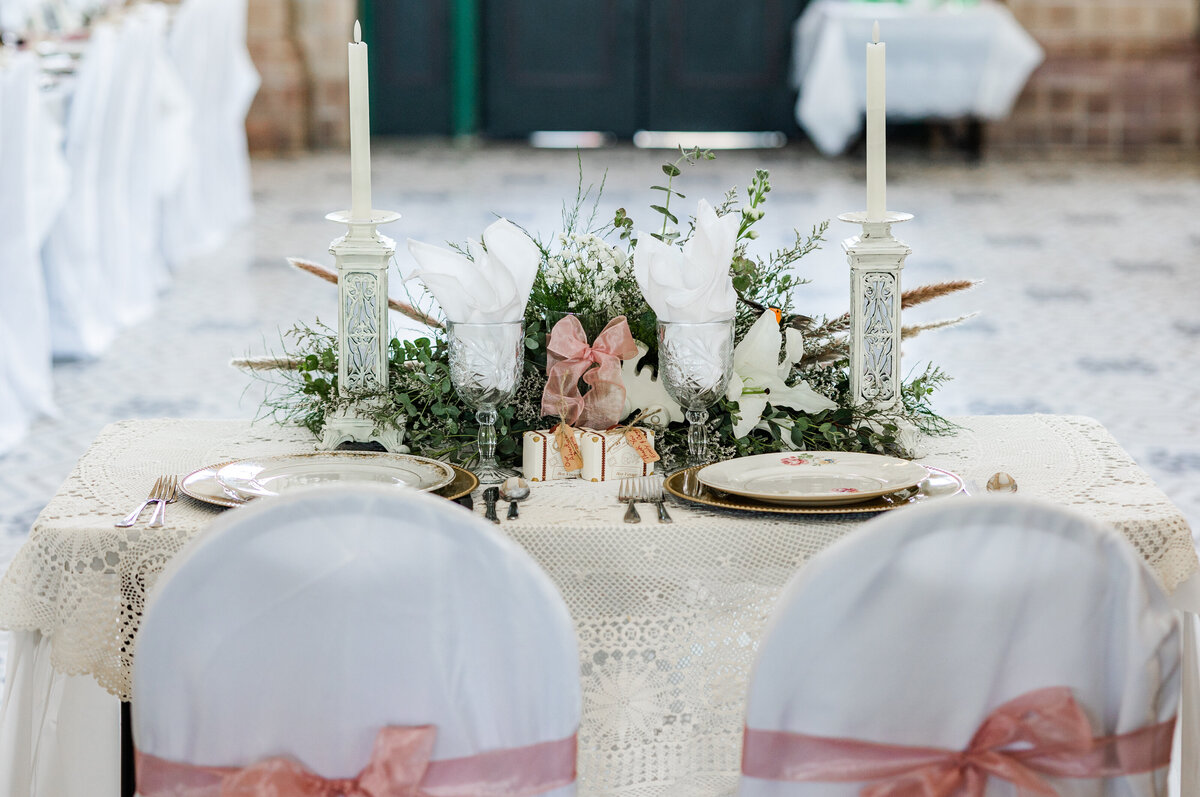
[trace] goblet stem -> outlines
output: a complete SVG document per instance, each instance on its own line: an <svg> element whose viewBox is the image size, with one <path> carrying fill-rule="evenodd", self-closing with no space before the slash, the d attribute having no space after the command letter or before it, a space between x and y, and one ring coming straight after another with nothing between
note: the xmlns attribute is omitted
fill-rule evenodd
<svg viewBox="0 0 1200 797"><path fill-rule="evenodd" d="M708 410L690 410L686 412L686 417L689 422L688 440L689 456L692 465L705 464L708 460L708 435L705 423L709 416Z"/></svg>
<svg viewBox="0 0 1200 797"><path fill-rule="evenodd" d="M494 469L497 465L495 454L497 439L495 428L495 422L498 414L494 408L482 408L476 411L476 419L479 424L477 436L477 441L480 460L480 468L487 468Z"/></svg>
<svg viewBox="0 0 1200 797"><path fill-rule="evenodd" d="M479 462L474 472L483 485L499 484L509 477L516 475L515 471L500 466L496 459L495 454L497 443L495 424L498 414L494 407L484 407L477 410L476 419L479 424L477 439Z"/></svg>

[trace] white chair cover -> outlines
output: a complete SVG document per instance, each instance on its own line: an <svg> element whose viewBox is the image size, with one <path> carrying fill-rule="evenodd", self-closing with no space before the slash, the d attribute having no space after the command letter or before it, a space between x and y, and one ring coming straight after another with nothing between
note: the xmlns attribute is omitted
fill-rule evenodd
<svg viewBox="0 0 1200 797"><path fill-rule="evenodd" d="M139 751L170 760L214 766L243 766L272 756L289 755L324 777L354 777L365 765L377 732L385 725L437 725L434 761L567 738L576 732L580 717L579 663L573 625L559 593L530 557L482 520L443 499L423 494L366 488L319 489L229 513L183 551L165 571L149 597L134 662L133 736ZM558 797L574 794L574 785L547 792Z"/></svg>
<svg viewBox="0 0 1200 797"><path fill-rule="evenodd" d="M48 302L39 253L65 196L68 176L61 150L62 132L45 107L38 88L39 72L36 55L18 52L0 71L0 172L6 188L0 192L0 453L6 450L22 436L31 418L54 411Z"/></svg>
<svg viewBox="0 0 1200 797"><path fill-rule="evenodd" d="M217 246L252 214L249 161L244 120L261 81L245 47L247 11L246 0L185 0L176 13L169 40L169 52L187 92L197 110L192 119L193 158L189 161L180 185L167 204L164 222L164 247L169 261L174 263Z"/></svg>
<svg viewBox="0 0 1200 797"><path fill-rule="evenodd" d="M167 12L161 4L139 5L126 14L119 32L114 73L116 77L108 98L104 134L104 153L99 173L106 200L101 205L100 243L114 289L112 310L121 326L130 326L147 318L153 311L159 291L166 285L169 276L160 244L163 201L172 178L178 181L175 151L187 142L169 138L179 133L183 106L178 95L179 81L166 54Z"/></svg>
<svg viewBox="0 0 1200 797"><path fill-rule="evenodd" d="M118 30L110 24L99 24L93 28L89 43L76 74L67 121L65 154L72 174L68 200L52 236L48 239L43 258L51 309L51 329L54 354L65 357L94 357L110 343L120 327L114 312L116 289L110 263L101 247L102 228L109 218L105 205L116 201L108 192L101 178L109 136L105 135L109 98L120 84L116 70Z"/></svg>
<svg viewBox="0 0 1200 797"><path fill-rule="evenodd" d="M783 592L760 649L748 695L747 728L962 750L986 715L1000 705L1035 688L1067 686L1090 719L1095 736L1128 732L1170 719L1178 709L1180 682L1180 630L1161 590L1137 552L1113 531L1066 510L1011 498L982 498L910 508L871 523L828 549L803 567ZM1057 779L1052 782L1064 797L1165 794L1165 768L1155 773L1109 780ZM743 776L739 793L745 797L848 797L859 794L862 783L776 783ZM1012 785L991 778L987 795L1016 795Z"/></svg>
<svg viewBox="0 0 1200 797"><path fill-rule="evenodd" d="M178 188L191 145L190 128L193 110L167 52L167 9L159 3L132 6L117 25L96 26L69 100L67 154L74 176L70 199L44 255L51 304L54 352L61 357L91 357L103 350L119 330L145 319L153 311L158 294L169 278L163 251L163 212L165 199Z"/></svg>

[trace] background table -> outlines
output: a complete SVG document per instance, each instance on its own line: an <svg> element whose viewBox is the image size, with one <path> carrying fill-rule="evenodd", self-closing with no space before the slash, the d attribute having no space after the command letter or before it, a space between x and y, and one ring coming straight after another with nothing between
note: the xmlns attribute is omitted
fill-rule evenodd
<svg viewBox="0 0 1200 797"><path fill-rule="evenodd" d="M791 83L799 92L795 110L796 120L825 156L843 152L862 127L865 105L865 44L871 40L872 22L880 21L881 39L887 43L887 113L889 121L972 118L999 119L1007 116L1031 73L1043 61L1043 51L1003 5L989 0L964 8L950 2L936 10L897 3L854 3L835 0L818 0L807 7L794 26Z"/></svg>
<svg viewBox="0 0 1200 797"><path fill-rule="evenodd" d="M870 516L812 517L751 515L672 505L674 525L623 525L614 485L573 482L537 484L518 521L506 521L497 528L523 546L550 574L566 599L579 633L585 719L579 735L581 795L731 794L738 774L745 688L759 636L780 588L806 559L863 522ZM118 703L91 683L124 700L130 694L130 668L144 595L168 560L222 510L182 500L168 510L168 528L116 530L111 523L143 499L154 478L240 457L312 449L305 431L236 421L125 421L106 428L35 523L31 536L0 583L0 626L15 630L4 714L0 721L0 772L8 773L10 794L23 794L20 781L34 773L102 772L111 753ZM1169 591L1175 591L1200 568L1185 519L1099 424L1086 418L1052 416L989 416L957 419L963 428L953 437L930 440L924 462L953 470L974 481L1004 469L1018 480L1023 494L1067 505L1115 526L1135 545ZM102 742L99 752L60 739L71 733ZM116 794L116 782L106 794L92 777L88 795ZM55 793L73 797L67 784Z"/></svg>

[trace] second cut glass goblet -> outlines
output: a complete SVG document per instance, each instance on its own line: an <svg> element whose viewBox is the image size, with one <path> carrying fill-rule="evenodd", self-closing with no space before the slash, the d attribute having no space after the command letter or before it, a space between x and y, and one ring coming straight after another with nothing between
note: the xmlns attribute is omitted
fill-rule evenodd
<svg viewBox="0 0 1200 797"><path fill-rule="evenodd" d="M474 471L481 484L498 484L516 473L500 466L495 457L497 441L495 425L498 416L497 407L511 400L515 394L521 380L524 361L523 321L490 323L447 322L450 374L455 390L465 403L476 410L476 419L479 424L478 437L479 462Z"/></svg>
<svg viewBox="0 0 1200 797"><path fill-rule="evenodd" d="M688 437L689 465L705 464L709 461L708 438L705 423L709 417L708 408L724 395L732 374L734 339L734 318L711 322L658 322L658 333L660 378L668 394L680 404L690 425Z"/></svg>

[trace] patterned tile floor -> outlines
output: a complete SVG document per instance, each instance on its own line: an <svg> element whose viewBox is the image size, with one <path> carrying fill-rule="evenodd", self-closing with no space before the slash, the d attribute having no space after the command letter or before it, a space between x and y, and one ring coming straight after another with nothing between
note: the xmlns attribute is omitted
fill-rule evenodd
<svg viewBox="0 0 1200 797"><path fill-rule="evenodd" d="M903 277L907 285L953 278L984 279L976 290L913 311L910 321L981 311L970 324L917 338L906 347L905 367L933 358L956 378L937 399L944 414L1038 412L1086 414L1103 422L1200 529L1200 313L1200 178L1200 163L1091 164L1083 161L991 162L976 166L893 152L889 200L917 217L898 231L914 248ZM6 566L38 513L98 431L110 421L133 417L251 417L261 390L228 365L229 357L264 351L294 319L337 319L332 287L289 269L283 257L297 254L328 263L327 244L340 231L322 217L348 199L348 161L344 155L330 153L254 163L256 219L219 251L182 266L151 319L125 332L97 361L59 364L55 372L60 416L39 422L21 445L0 459L0 570ZM376 205L404 213L388 234L440 242L475 235L498 213L543 234L556 229L562 199L575 195L576 153L494 144L463 148L437 143L412 142L377 146L375 169ZM853 160L818 160L806 150L789 148L765 152L734 152L685 172L678 184L691 208L701 195L715 201L732 185L744 185L757 165L771 170L774 186L761 227L766 246L783 244L790 231L862 206L863 168ZM648 206L664 154L623 147L583 155L589 178L599 180L607 166L604 212L623 205L642 224L653 223ZM801 264L811 284L801 287L797 306L813 313L844 311L848 271L836 242L854 230L834 220L830 244ZM7 636L0 632L0 661Z"/></svg>

